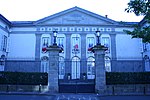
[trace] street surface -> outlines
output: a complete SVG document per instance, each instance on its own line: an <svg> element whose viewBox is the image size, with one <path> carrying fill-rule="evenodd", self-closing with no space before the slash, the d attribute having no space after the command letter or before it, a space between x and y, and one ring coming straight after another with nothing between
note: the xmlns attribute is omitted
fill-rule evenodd
<svg viewBox="0 0 150 100"><path fill-rule="evenodd" d="M26 95L22 94L15 95L13 94L14 95L10 94L0 94L0 100L150 100L150 96L98 96L95 94L64 94L48 95L44 95L46 94L40 95L30 95L24 94Z"/></svg>

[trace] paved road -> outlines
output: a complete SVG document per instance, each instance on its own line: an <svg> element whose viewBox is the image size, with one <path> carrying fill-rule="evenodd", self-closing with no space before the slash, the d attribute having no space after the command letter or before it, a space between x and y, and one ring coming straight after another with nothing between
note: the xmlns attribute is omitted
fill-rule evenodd
<svg viewBox="0 0 150 100"><path fill-rule="evenodd" d="M0 100L56 100L53 98L56 98L52 96L40 95L0 95Z"/></svg>
<svg viewBox="0 0 150 100"><path fill-rule="evenodd" d="M100 99L98 100L150 100L150 96L103 96L105 97L100 97Z"/></svg>
<svg viewBox="0 0 150 100"><path fill-rule="evenodd" d="M56 96L48 95L12 95L8 94L10 95L5 94L1 94L0 96L0 100L150 100L150 96L97 96L94 94L57 94Z"/></svg>

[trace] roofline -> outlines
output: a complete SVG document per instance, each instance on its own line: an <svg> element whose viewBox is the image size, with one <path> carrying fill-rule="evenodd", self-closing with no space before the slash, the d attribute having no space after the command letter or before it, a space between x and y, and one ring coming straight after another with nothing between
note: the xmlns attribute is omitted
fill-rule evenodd
<svg viewBox="0 0 150 100"><path fill-rule="evenodd" d="M1 19L6 23L11 26L16 27L20 27L24 26L26 27L30 26L34 26L38 25L39 26L44 24L36 24L42 22L50 18L54 18L58 16L64 12L67 13L74 9L77 10L81 11L81 12L83 11L84 13L84 11L88 14L98 18L103 18L103 20L108 21L115 24L110 25L108 23L108 26L113 26L111 25L120 26L130 26L139 25L137 24L141 25L145 23L147 21L143 18L144 19L139 22L130 22L116 21L113 20L97 14L92 12L76 6L71 8L70 8L63 11L61 11L52 15L45 17L36 21L11 21L7 20L4 16L0 14L0 19ZM62 24L54 24L57 25L64 25ZM76 25L81 25L79 24L73 24ZM50 25L54 25L52 24L47 24ZM69 25L68 23L67 25ZM82 25L84 25L83 23ZM85 25L87 25L86 23ZM47 26L46 24L45 26ZM104 26L106 26L105 24Z"/></svg>
<svg viewBox="0 0 150 100"><path fill-rule="evenodd" d="M0 15L0 19L4 21L4 22L10 26L11 26L11 22L7 19L1 14Z"/></svg>
<svg viewBox="0 0 150 100"><path fill-rule="evenodd" d="M12 21L11 24L12 22L12 26L16 27L16 26L20 27L18 26L34 26L33 22L34 24L34 21Z"/></svg>

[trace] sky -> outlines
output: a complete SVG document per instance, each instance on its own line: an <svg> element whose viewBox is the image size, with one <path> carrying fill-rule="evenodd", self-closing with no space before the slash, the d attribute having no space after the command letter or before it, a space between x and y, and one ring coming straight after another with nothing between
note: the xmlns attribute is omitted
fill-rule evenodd
<svg viewBox="0 0 150 100"><path fill-rule="evenodd" d="M6 18L11 21L35 21L43 18L54 14L62 11L76 6L92 12L98 14L102 16L108 15L108 19L109 18L116 21L136 22L138 22L142 20L143 16L137 16L133 14L135 13L129 13L125 12L125 8L129 7L128 6L127 3L131 0L0 0L0 14L1 14Z"/></svg>

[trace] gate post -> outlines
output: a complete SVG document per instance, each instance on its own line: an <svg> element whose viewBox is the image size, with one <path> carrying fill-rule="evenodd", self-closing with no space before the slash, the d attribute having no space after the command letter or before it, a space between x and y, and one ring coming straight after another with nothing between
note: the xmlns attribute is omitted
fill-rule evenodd
<svg viewBox="0 0 150 100"><path fill-rule="evenodd" d="M57 93L59 89L58 84L58 76L59 78L58 74L59 60L59 53L62 52L62 48L57 46L58 45L52 45L47 48L47 52L49 52L49 63L48 78L48 84L49 92L56 93Z"/></svg>
<svg viewBox="0 0 150 100"><path fill-rule="evenodd" d="M104 60L105 54L105 50L106 50L108 49L100 44L97 45L95 45L92 49L93 52L95 57L95 92L97 93L104 94L106 89L106 80L105 65L105 58Z"/></svg>

